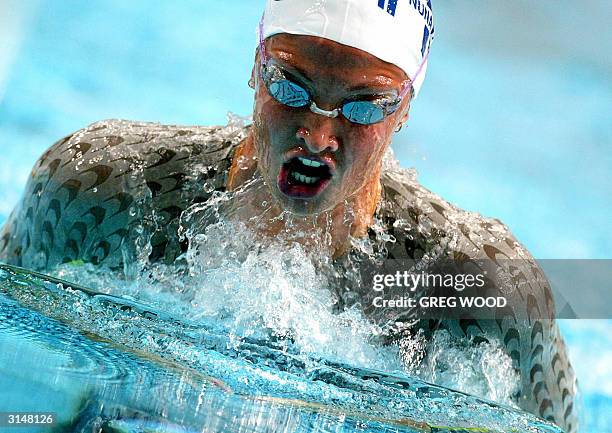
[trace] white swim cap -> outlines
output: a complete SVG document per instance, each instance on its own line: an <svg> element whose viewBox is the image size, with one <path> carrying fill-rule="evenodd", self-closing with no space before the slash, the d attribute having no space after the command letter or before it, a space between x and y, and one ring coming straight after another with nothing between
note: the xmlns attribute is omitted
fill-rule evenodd
<svg viewBox="0 0 612 433"><path fill-rule="evenodd" d="M263 19L263 38L282 33L323 37L367 52L402 69L412 81L415 95L419 92L426 72L429 49L434 33L433 17L430 0L268 0Z"/></svg>

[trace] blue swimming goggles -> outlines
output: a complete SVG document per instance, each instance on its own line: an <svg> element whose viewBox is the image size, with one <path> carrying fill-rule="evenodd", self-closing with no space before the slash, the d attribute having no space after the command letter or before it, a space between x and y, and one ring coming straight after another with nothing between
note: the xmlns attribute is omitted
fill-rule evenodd
<svg viewBox="0 0 612 433"><path fill-rule="evenodd" d="M313 100L310 93L301 85L287 77L288 73L267 58L264 42L262 36L262 26L260 22L260 43L261 77L270 95L277 101L287 106L297 108L309 106L310 110L314 113L331 118L336 118L341 114L350 122L362 125L371 125L383 121L385 117L395 112L412 87L409 80L404 81L402 88L398 96L388 97L382 97L372 100L346 100L340 107L330 111L319 108Z"/></svg>

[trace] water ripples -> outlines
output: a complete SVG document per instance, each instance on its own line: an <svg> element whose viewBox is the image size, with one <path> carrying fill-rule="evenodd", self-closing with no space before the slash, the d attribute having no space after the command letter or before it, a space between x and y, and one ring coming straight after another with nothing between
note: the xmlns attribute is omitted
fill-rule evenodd
<svg viewBox="0 0 612 433"><path fill-rule="evenodd" d="M409 377L349 366L344 363L304 356L286 338L232 337L213 324L184 322L135 300L69 288L67 283L0 264L0 344L10 350L2 350L1 375L20 378L24 383L35 378L38 385L61 387L60 392L74 395L73 404L79 414L70 431L85 432L106 425L107 431L136 432L156 428L169 432L187 431L265 433L292 432L451 432L453 426L479 425L483 432L499 432L511 429L521 432L560 432L547 424L537 425L533 416ZM24 376L24 368L32 371L33 378Z"/></svg>
<svg viewBox="0 0 612 433"><path fill-rule="evenodd" d="M0 299L0 341L4 340L4 345L8 345L10 340L17 340L23 345L29 345L34 350L38 349L40 353L40 360L37 364L37 373L68 377L92 383L120 383L129 384L135 381L134 372L139 370L139 362L135 359L130 359L120 352L109 352L97 342L91 340L60 323L49 319L36 313ZM58 362L51 364L45 361L46 351L50 351L57 355Z"/></svg>

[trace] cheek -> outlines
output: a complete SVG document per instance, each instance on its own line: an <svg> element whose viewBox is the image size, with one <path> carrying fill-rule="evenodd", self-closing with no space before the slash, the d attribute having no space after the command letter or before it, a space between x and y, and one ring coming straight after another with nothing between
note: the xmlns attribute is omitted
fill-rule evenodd
<svg viewBox="0 0 612 433"><path fill-rule="evenodd" d="M348 142L351 142L352 156L352 162L355 166L355 169L372 169L381 161L390 139L390 129L386 123L365 127L361 127L357 128L350 134Z"/></svg>
<svg viewBox="0 0 612 433"><path fill-rule="evenodd" d="M253 114L255 143L257 154L260 162L259 164L261 171L266 171L273 162L274 159L279 159L283 151L283 144L286 143L297 130L292 124L295 120L295 113L291 117L291 111L276 102L265 92L260 91L256 96L254 110Z"/></svg>
<svg viewBox="0 0 612 433"><path fill-rule="evenodd" d="M270 96L265 88L260 87L255 96L254 115L260 117L266 126L274 125L276 130L278 126L282 127L289 124L296 113L295 109L282 105Z"/></svg>

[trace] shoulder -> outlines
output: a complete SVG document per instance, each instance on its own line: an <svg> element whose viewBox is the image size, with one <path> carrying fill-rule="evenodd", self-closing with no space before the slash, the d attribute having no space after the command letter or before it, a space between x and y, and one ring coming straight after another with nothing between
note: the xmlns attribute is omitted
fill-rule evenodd
<svg viewBox="0 0 612 433"><path fill-rule="evenodd" d="M414 171L403 169L397 164L388 165L382 174L383 196L377 216L385 228L393 237L393 242L386 242L387 257L419 263L423 267L442 264L459 273L475 272L486 276L486 295L502 295L508 299L510 307L507 312L513 321L530 322L539 319L552 319L556 313L551 288L546 276L532 255L517 239L508 227L498 219L485 216L459 208L426 188L418 182ZM500 310L494 317L501 320L505 312ZM467 296L474 293L467 290L460 295Z"/></svg>
<svg viewBox="0 0 612 433"><path fill-rule="evenodd" d="M93 123L68 135L54 144L42 157L41 161L47 160L50 156L59 154L70 157L79 157L98 152L127 151L128 153L145 155L163 148L175 151L187 150L212 152L226 149L236 142L241 140L245 134L245 128L238 126L198 126L168 125L152 122L145 122L115 119L108 119Z"/></svg>
<svg viewBox="0 0 612 433"><path fill-rule="evenodd" d="M384 226L393 236L394 242L387 243L388 257L395 259L406 259L426 263L445 262L458 269L480 269L482 273L487 275L487 286L492 288L494 293L502 292L522 307L521 317L548 319L554 317L554 304L549 282L535 259L502 221L459 208L426 188L417 181L416 174L396 164L384 170L382 175L383 193L378 216Z"/></svg>
<svg viewBox="0 0 612 433"><path fill-rule="evenodd" d="M408 238L422 244L443 244L447 252L452 252L455 256L464 255L472 259L493 259L497 258L516 259L533 259L528 251L516 238L507 226L497 218L486 217L478 213L461 209L419 183L414 170L401 168L397 161L386 164L381 177L383 196L377 214L387 226L391 226L399 236L398 241Z"/></svg>
<svg viewBox="0 0 612 433"><path fill-rule="evenodd" d="M63 138L50 147L39 159L33 169L29 187L39 189L51 187L56 188L66 183L70 186L85 190L104 187L107 182L115 184L129 182L128 176L139 176L141 181L145 181L149 178L158 178L175 173L195 173L204 166L214 166L228 162L233 150L246 134L246 128L227 126L196 126L164 125L159 123L109 119L93 123Z"/></svg>
<svg viewBox="0 0 612 433"><path fill-rule="evenodd" d="M173 231L180 213L193 202L205 201L212 190L224 187L225 174L231 163L232 152L248 131L245 127L233 125L222 127L184 126L110 119L94 123L58 141L43 154L35 165L18 208L6 225L11 233L3 248L11 254L11 261L42 269L67 261L82 259L96 263L120 262L122 253L118 250L132 232L150 231L154 256L165 255L167 245L175 243Z"/></svg>

